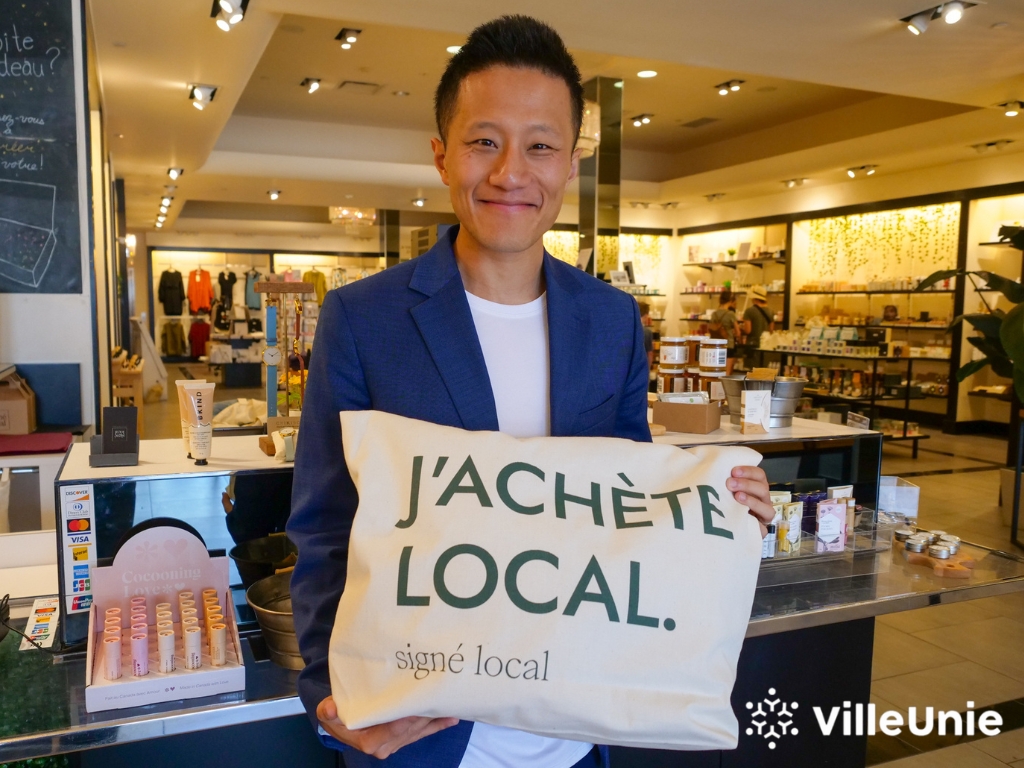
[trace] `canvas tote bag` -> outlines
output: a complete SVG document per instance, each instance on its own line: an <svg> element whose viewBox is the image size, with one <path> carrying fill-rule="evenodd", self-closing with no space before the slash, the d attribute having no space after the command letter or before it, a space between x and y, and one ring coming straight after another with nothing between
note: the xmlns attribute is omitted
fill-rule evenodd
<svg viewBox="0 0 1024 768"><path fill-rule="evenodd" d="M738 726L729 702L760 563L761 538L758 523L724 486L733 466L758 464L761 455L745 447L680 448L608 438L553 437L518 439L495 432L471 432L373 411L341 413L344 453L360 497L348 549L348 573L328 651L332 692L342 723L356 729L406 716L453 717L510 727L547 736L608 744L679 749L735 748Z"/></svg>

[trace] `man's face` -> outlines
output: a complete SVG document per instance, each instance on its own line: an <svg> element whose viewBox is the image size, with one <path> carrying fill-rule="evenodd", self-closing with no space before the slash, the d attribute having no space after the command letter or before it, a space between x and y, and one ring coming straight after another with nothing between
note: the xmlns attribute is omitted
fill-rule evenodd
<svg viewBox="0 0 1024 768"><path fill-rule="evenodd" d="M575 137L569 89L564 81L533 69L498 66L467 76L461 84L455 113L448 128L447 142L432 140L436 166L444 183L449 187L453 208L464 230L486 250L505 253L520 253L535 245L556 220L567 186L578 174L579 151L573 149Z"/></svg>

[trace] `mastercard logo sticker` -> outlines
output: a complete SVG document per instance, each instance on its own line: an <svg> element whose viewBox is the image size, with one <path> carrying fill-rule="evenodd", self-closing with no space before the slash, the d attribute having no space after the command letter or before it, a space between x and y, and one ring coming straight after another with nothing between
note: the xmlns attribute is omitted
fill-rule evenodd
<svg viewBox="0 0 1024 768"><path fill-rule="evenodd" d="M66 525L68 533L77 533L86 532L91 529L91 525L89 519L73 519L67 521Z"/></svg>

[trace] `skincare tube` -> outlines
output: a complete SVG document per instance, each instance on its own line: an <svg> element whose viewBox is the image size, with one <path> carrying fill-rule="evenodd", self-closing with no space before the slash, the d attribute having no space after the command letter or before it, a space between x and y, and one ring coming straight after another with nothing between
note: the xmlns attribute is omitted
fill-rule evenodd
<svg viewBox="0 0 1024 768"><path fill-rule="evenodd" d="M186 600L192 600L194 597L194 593L191 591L183 591L178 594L179 601Z"/></svg>
<svg viewBox="0 0 1024 768"><path fill-rule="evenodd" d="M194 617L187 617L183 618L181 623L183 631L191 626L199 627L198 618L193 616Z"/></svg>
<svg viewBox="0 0 1024 768"><path fill-rule="evenodd" d="M133 623L131 626L131 631L133 635L140 634L148 634L148 626L144 623Z"/></svg>
<svg viewBox="0 0 1024 768"><path fill-rule="evenodd" d="M179 601L179 609L195 608L195 601L192 599L183 599Z"/></svg>
<svg viewBox="0 0 1024 768"><path fill-rule="evenodd" d="M107 617L104 621L104 627L108 627L112 626L120 628L122 619L118 616L119 617L110 616L112 617Z"/></svg>
<svg viewBox="0 0 1024 768"><path fill-rule="evenodd" d="M160 667L160 672L165 673L169 673L175 671L174 650L174 633L171 631L162 631L158 633L158 647Z"/></svg>
<svg viewBox="0 0 1024 768"><path fill-rule="evenodd" d="M208 633L214 624L221 623L224 621L222 613L219 611L215 613L212 613L208 616L206 624Z"/></svg>
<svg viewBox="0 0 1024 768"><path fill-rule="evenodd" d="M148 620L147 616L143 613L140 613L131 615L131 625L134 626L138 624L142 624L144 626L148 624Z"/></svg>
<svg viewBox="0 0 1024 768"><path fill-rule="evenodd" d="M186 617L197 617L197 609L193 607L184 607L180 609L180 613L183 620Z"/></svg>
<svg viewBox="0 0 1024 768"><path fill-rule="evenodd" d="M220 666L226 664L226 625L222 623L218 623L211 626L210 633L210 648L211 664L214 666Z"/></svg>
<svg viewBox="0 0 1024 768"><path fill-rule="evenodd" d="M204 588L201 593L202 597L204 598L212 596L213 597L217 597L217 590L214 588Z"/></svg>
<svg viewBox="0 0 1024 768"><path fill-rule="evenodd" d="M121 666L121 642L120 637L106 636L103 643L105 664L104 665L104 675L107 680L115 680L120 678L122 673Z"/></svg>
<svg viewBox="0 0 1024 768"><path fill-rule="evenodd" d="M198 626L186 628L184 632L184 648L185 668L190 670L199 669L201 666L201 632Z"/></svg>
<svg viewBox="0 0 1024 768"><path fill-rule="evenodd" d="M132 671L133 676L138 677L146 676L148 672L148 636L142 632L131 635Z"/></svg>
<svg viewBox="0 0 1024 768"><path fill-rule="evenodd" d="M184 449L188 459L193 458L191 451L189 430L190 422L188 416L188 399L184 388L186 384L199 383L205 383L205 379L194 379L190 380L176 380L175 383L178 395L179 411Z"/></svg>
<svg viewBox="0 0 1024 768"><path fill-rule="evenodd" d="M120 615L121 611L120 607L110 607L105 610L105 616L108 617L118 615Z"/></svg>
<svg viewBox="0 0 1024 768"><path fill-rule="evenodd" d="M198 383L190 382L183 386L187 400L187 411L186 415L189 421L189 438L191 455L195 460L195 464L202 466L206 465L211 454L213 430L212 423L213 403L215 384L211 382Z"/></svg>
<svg viewBox="0 0 1024 768"><path fill-rule="evenodd" d="M156 625L156 629L159 634L165 632L170 632L173 637L174 633L173 625L171 621L167 620L168 621L158 621Z"/></svg>
<svg viewBox="0 0 1024 768"><path fill-rule="evenodd" d="M119 639L121 635L121 631L120 627L109 626L105 628L103 634L104 638L109 637L114 637Z"/></svg>
<svg viewBox="0 0 1024 768"><path fill-rule="evenodd" d="M161 612L169 612L171 609L171 604L168 602L164 602L156 604L155 609L158 613Z"/></svg>

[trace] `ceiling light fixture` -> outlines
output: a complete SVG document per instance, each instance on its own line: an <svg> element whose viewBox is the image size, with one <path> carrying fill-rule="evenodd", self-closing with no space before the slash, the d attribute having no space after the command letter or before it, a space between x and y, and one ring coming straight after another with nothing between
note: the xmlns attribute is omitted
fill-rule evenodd
<svg viewBox="0 0 1024 768"><path fill-rule="evenodd" d="M793 179L785 180L782 183L788 188L792 188L802 186L809 179L803 178L797 178Z"/></svg>
<svg viewBox="0 0 1024 768"><path fill-rule="evenodd" d="M902 18L900 21L905 24L909 32L916 36L923 34L928 28L930 21L941 18L948 24L954 24L960 21L966 8L974 7L979 2L962 2L954 0L927 9Z"/></svg>
<svg viewBox="0 0 1024 768"><path fill-rule="evenodd" d="M211 12L210 16L216 20L216 24L222 31L229 32L232 27L242 21L247 10L249 0L238 0L235 3L230 0L213 0Z"/></svg>
<svg viewBox="0 0 1024 768"><path fill-rule="evenodd" d="M642 70L637 73L637 77L646 79L649 78L653 78L657 76L657 71L651 70Z"/></svg>
<svg viewBox="0 0 1024 768"><path fill-rule="evenodd" d="M168 207L165 205L161 205L158 211L162 214L166 214L168 211Z"/></svg>
<svg viewBox="0 0 1024 768"><path fill-rule="evenodd" d="M1024 106L1021 101L1011 101L997 105L1004 110L1005 117L1016 117Z"/></svg>
<svg viewBox="0 0 1024 768"><path fill-rule="evenodd" d="M729 95L730 92L735 92L740 90L741 85L746 82L743 80L734 79L734 80L727 81L714 86L720 95L724 96Z"/></svg>
<svg viewBox="0 0 1024 768"><path fill-rule="evenodd" d="M281 196L281 191L277 189L272 189L268 191L269 200L276 201Z"/></svg>
<svg viewBox="0 0 1024 768"><path fill-rule="evenodd" d="M910 32L916 36L925 32L933 15L933 11L926 11L913 16L907 23L907 27Z"/></svg>
<svg viewBox="0 0 1024 768"><path fill-rule="evenodd" d="M189 84L189 98L193 106L200 111L204 110L205 105L211 102L215 97L218 87L209 85Z"/></svg>
<svg viewBox="0 0 1024 768"><path fill-rule="evenodd" d="M308 93L311 94L315 93L320 87L321 80L318 78L305 78L300 84L300 86L306 88Z"/></svg>
<svg viewBox="0 0 1024 768"><path fill-rule="evenodd" d="M409 92L402 90L395 90L397 91L393 91L393 95L397 97L404 97L409 95Z"/></svg>
<svg viewBox="0 0 1024 768"><path fill-rule="evenodd" d="M125 237L125 245L130 249L134 249L137 244L137 239L136 235L132 233L128 233Z"/></svg>
<svg viewBox="0 0 1024 768"><path fill-rule="evenodd" d="M455 45L446 47L446 52L453 55L458 53L461 49L461 45Z"/></svg>
<svg viewBox="0 0 1024 768"><path fill-rule="evenodd" d="M157 221L161 223L165 221L166 220L166 216L162 214L157 216Z"/></svg>
<svg viewBox="0 0 1024 768"><path fill-rule="evenodd" d="M640 127L643 125L649 124L654 115L647 113L643 113L630 118L630 119L635 127Z"/></svg>
<svg viewBox="0 0 1024 768"><path fill-rule="evenodd" d="M172 167L168 169L167 173L171 180L177 180L185 172L183 168Z"/></svg>
<svg viewBox="0 0 1024 768"><path fill-rule="evenodd" d="M661 203L661 207L665 210L673 209L672 210L677 208L679 204L678 201L673 201L669 202Z"/></svg>
<svg viewBox="0 0 1024 768"><path fill-rule="evenodd" d="M171 203L174 197L166 196L161 199L161 205L164 206L170 206Z"/></svg>
<svg viewBox="0 0 1024 768"><path fill-rule="evenodd" d="M425 204L426 200L427 199L420 197L412 199L411 201L414 206L422 208Z"/></svg>
<svg viewBox="0 0 1024 768"><path fill-rule="evenodd" d="M709 203L714 202L721 199L725 196L725 193L712 193L705 195L705 197Z"/></svg>
<svg viewBox="0 0 1024 768"><path fill-rule="evenodd" d="M965 5L957 0L952 1L943 5L942 12L944 21L948 24L954 24L960 21L963 15Z"/></svg>
<svg viewBox="0 0 1024 768"><path fill-rule="evenodd" d="M157 221L155 224L156 228L162 228L163 224L161 221Z"/></svg>
<svg viewBox="0 0 1024 768"><path fill-rule="evenodd" d="M877 165L865 165L847 169L846 173L851 178L855 178L858 174L862 173L867 176L874 175L877 169Z"/></svg>
<svg viewBox="0 0 1024 768"><path fill-rule="evenodd" d="M351 49L352 44L356 43L362 30L350 28L342 28L341 30L335 38L336 40L341 41L341 48L345 50Z"/></svg>

